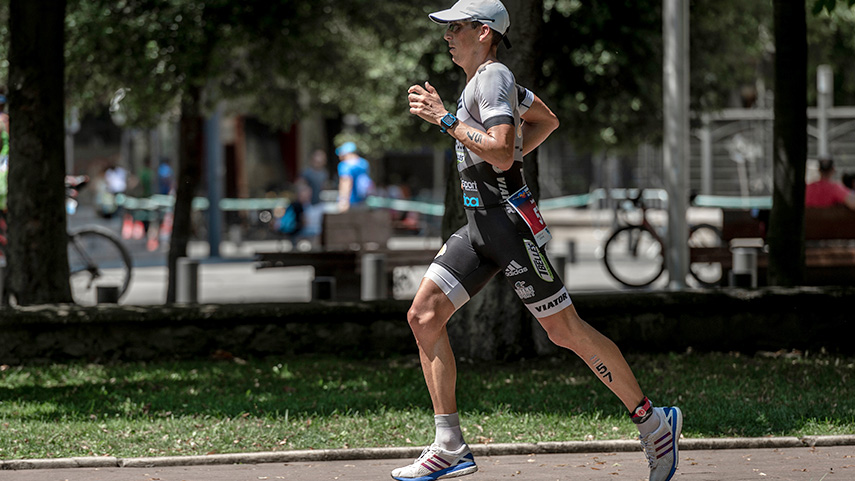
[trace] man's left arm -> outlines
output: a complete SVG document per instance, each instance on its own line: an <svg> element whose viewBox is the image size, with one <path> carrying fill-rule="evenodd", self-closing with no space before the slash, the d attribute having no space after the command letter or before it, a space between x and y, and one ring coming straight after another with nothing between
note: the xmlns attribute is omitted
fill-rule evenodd
<svg viewBox="0 0 855 481"><path fill-rule="evenodd" d="M521 115L523 122L522 126L523 142L523 155L526 155L536 148L559 126L559 120L543 101L533 94L533 102L526 112Z"/></svg>

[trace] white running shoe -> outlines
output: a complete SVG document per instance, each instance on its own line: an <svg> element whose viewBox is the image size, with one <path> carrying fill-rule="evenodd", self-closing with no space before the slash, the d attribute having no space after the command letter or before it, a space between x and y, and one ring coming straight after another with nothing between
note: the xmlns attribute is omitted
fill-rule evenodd
<svg viewBox="0 0 855 481"><path fill-rule="evenodd" d="M466 444L456 451L447 451L441 448L436 443L427 447L413 464L392 470L391 477L400 481L430 481L461 476L476 472L477 468L472 453Z"/></svg>
<svg viewBox="0 0 855 481"><path fill-rule="evenodd" d="M656 431L640 438L650 469L649 481L670 481L674 475L679 462L678 447L678 442L682 428L682 414L680 409L676 407L657 408L653 409L659 417L660 424Z"/></svg>

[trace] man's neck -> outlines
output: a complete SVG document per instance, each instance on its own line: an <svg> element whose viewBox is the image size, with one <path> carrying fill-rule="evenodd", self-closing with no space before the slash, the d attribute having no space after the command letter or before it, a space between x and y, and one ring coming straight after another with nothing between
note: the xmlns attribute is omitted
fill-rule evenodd
<svg viewBox="0 0 855 481"><path fill-rule="evenodd" d="M468 83L477 73L480 68L485 65L494 62L498 62L496 55L496 48L492 48L483 55L474 57L473 61L467 65L463 67L467 77L466 82Z"/></svg>

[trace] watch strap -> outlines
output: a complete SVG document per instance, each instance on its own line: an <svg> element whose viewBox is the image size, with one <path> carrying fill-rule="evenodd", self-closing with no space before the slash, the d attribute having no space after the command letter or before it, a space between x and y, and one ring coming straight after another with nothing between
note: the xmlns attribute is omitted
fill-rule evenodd
<svg viewBox="0 0 855 481"><path fill-rule="evenodd" d="M442 133L446 133L448 128L453 127L458 121L457 117L453 114L449 112L441 118L440 123L440 130Z"/></svg>

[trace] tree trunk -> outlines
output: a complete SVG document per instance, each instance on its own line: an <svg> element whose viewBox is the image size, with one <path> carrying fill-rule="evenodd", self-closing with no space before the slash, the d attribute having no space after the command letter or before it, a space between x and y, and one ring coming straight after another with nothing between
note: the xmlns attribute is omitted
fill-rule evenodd
<svg viewBox="0 0 855 481"><path fill-rule="evenodd" d="M12 0L10 4L10 52L9 56L10 116L10 137L8 233L7 259L8 265L8 289L20 305L72 302L69 280L65 207L64 106L64 40L65 0Z"/></svg>
<svg viewBox="0 0 855 481"><path fill-rule="evenodd" d="M180 123L178 168L176 174L176 196L173 214L173 228L170 243L168 258L168 273L167 303L173 303L176 299L176 271L177 259L187 255L187 246L193 232L192 219L192 202L200 182L203 150L202 118L200 114L201 98L201 89L197 87L191 87L187 93L182 97L182 111Z"/></svg>
<svg viewBox="0 0 855 481"><path fill-rule="evenodd" d="M768 230L769 254L768 285L793 286L803 283L805 270L804 261L805 169L807 150L807 42L806 14L804 2L795 2L788 0L774 0L775 56L775 82L773 148L773 169L774 175L773 201Z"/></svg>
<svg viewBox="0 0 855 481"><path fill-rule="evenodd" d="M448 328L454 350L457 355L473 359L518 359L532 354L534 350L533 329L539 329L532 317L502 274L499 274L490 281L479 294L475 296L453 316ZM517 83L536 91L538 57L535 52L538 34L542 29L542 3L538 0L505 0L509 12L512 26L508 33L513 47L508 51L503 45L499 46L499 60L507 65L514 74ZM459 179L456 169L456 164L451 162L445 202L446 212L443 222L443 237L446 238L465 222ZM535 197L539 198L537 155L536 150L524 158L524 170L525 178Z"/></svg>

